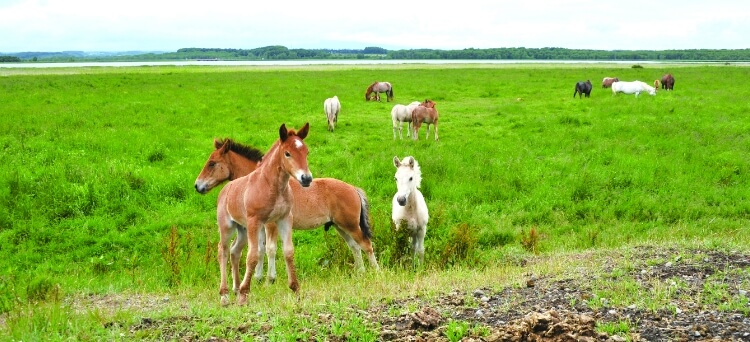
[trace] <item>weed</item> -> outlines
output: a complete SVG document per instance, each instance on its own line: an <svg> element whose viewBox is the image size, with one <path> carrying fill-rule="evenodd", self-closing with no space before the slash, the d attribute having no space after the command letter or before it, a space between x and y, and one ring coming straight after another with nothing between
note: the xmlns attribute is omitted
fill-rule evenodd
<svg viewBox="0 0 750 342"><path fill-rule="evenodd" d="M454 342L460 341L464 337L466 336L470 329L469 323L462 321L457 321L453 320L449 322L444 331L445 336L447 337L449 341Z"/></svg>
<svg viewBox="0 0 750 342"><path fill-rule="evenodd" d="M57 303L61 297L61 289L59 284L55 284L52 279L46 276L37 276L30 281L26 289L26 297L29 302L42 302L50 300Z"/></svg>
<svg viewBox="0 0 750 342"><path fill-rule="evenodd" d="M179 286L181 269L180 255L182 252L179 241L179 235L177 227L173 225L170 230L170 232L166 239L162 252L163 259L167 265L169 272L166 279L168 286L173 287Z"/></svg>
<svg viewBox="0 0 750 342"><path fill-rule="evenodd" d="M521 235L520 241L522 246L526 251L531 252L535 254L539 254L539 246L540 240L544 237L536 231L536 227L532 226L527 234L522 230Z"/></svg>
<svg viewBox="0 0 750 342"><path fill-rule="evenodd" d="M471 227L467 224L463 223L455 227L451 232L441 255L441 263L445 265L451 265L465 260L471 256L477 244L477 240L475 232L476 228Z"/></svg>

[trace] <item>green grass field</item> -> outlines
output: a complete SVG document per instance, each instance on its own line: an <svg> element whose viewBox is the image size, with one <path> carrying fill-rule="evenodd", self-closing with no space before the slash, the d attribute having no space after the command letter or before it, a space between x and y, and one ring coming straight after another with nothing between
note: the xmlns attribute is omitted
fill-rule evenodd
<svg viewBox="0 0 750 342"><path fill-rule="evenodd" d="M730 66L677 66L656 64L634 69L627 65L516 65L253 67L151 67L13 71L0 76L0 281L1 335L22 341L40 338L94 340L127 337L129 324L140 321L142 312L130 308L74 310L70 298L103 295L177 298L149 314L171 318L186 310L206 319L205 326L193 327L199 336L220 336L219 325L208 322L219 317L249 324L249 331L260 331L268 321L274 325L271 335L285 340L306 329L290 313L329 311L365 340L376 329L352 318L348 308L406 295L430 295L454 286L480 286L494 273L497 286L511 285L524 270L516 260L537 253L564 258L568 253L646 244L670 244L747 249L750 223L750 85L726 80L749 80L750 68ZM213 147L213 138L229 137L266 151L277 138L280 124L296 128L311 123L309 165L315 177L335 177L364 189L369 197L376 255L383 268L382 274L356 274L350 252L334 231L295 232L296 261L304 298L297 302L285 285L282 257L277 284L252 286L249 307L219 308L215 210L217 190L200 196L192 185ZM393 157L415 156L423 170L422 190L430 210L424 269L412 270L406 234L395 232L390 221L391 199L395 191ZM440 114L440 140L406 140L393 140L390 115L391 106L427 99L435 100ZM650 83L669 71L676 77L675 91L650 96L614 95L599 85L605 75ZM364 102L364 89L376 79L393 83L396 103ZM327 132L323 100L337 94L343 106L335 133ZM595 86L590 98L572 98L575 82L589 78ZM102 322L121 322L115 328ZM366 295L357 288L367 284ZM159 336L129 336L150 339Z"/></svg>

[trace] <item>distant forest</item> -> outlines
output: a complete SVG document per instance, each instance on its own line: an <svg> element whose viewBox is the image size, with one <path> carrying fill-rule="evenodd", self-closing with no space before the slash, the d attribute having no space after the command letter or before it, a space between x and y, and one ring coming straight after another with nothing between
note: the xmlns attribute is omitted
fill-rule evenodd
<svg viewBox="0 0 750 342"><path fill-rule="evenodd" d="M379 59L412 60L428 59L463 60L595 60L698 61L750 61L750 49L699 49L677 50L597 50L554 48L506 48L447 50L429 49L390 50L378 47L367 47L363 49L292 49L282 46L268 46L252 49L192 48L183 48L173 52L156 53L152 52L139 54L132 51L125 53L86 53L79 51L53 52L29 52L0 54L0 62L25 62L30 61L51 62L92 61L155 61L178 60L225 60L230 61L253 60L285 60L358 59Z"/></svg>

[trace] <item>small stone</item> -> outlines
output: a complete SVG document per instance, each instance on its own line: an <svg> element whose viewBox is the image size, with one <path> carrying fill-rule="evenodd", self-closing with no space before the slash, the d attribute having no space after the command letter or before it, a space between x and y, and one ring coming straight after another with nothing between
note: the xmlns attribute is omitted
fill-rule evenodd
<svg viewBox="0 0 750 342"><path fill-rule="evenodd" d="M633 304L629 306L628 305L628 309L629 309L633 310L637 308L638 307L634 304Z"/></svg>
<svg viewBox="0 0 750 342"><path fill-rule="evenodd" d="M477 310L475 313L476 316L483 316L483 312L480 308L480 310Z"/></svg>
<svg viewBox="0 0 750 342"><path fill-rule="evenodd" d="M677 314L681 314L683 311L678 307L675 308L675 313Z"/></svg>
<svg viewBox="0 0 750 342"><path fill-rule="evenodd" d="M672 262L667 262L665 265L665 267L671 267L673 265Z"/></svg>
<svg viewBox="0 0 750 342"><path fill-rule="evenodd" d="M608 314L612 315L616 315L617 313L617 311L613 309L614 310L610 310L609 309Z"/></svg>
<svg viewBox="0 0 750 342"><path fill-rule="evenodd" d="M481 289L477 289L473 291L473 295L476 297L480 297L484 295L484 293Z"/></svg>
<svg viewBox="0 0 750 342"><path fill-rule="evenodd" d="M486 296L482 296L480 299L480 301L484 302L488 302L490 298Z"/></svg>
<svg viewBox="0 0 750 342"><path fill-rule="evenodd" d="M739 294L742 296L747 296L747 293L749 293L745 290L739 290Z"/></svg>
<svg viewBox="0 0 750 342"><path fill-rule="evenodd" d="M701 333L698 331L694 331L694 336L699 337L701 336Z"/></svg>

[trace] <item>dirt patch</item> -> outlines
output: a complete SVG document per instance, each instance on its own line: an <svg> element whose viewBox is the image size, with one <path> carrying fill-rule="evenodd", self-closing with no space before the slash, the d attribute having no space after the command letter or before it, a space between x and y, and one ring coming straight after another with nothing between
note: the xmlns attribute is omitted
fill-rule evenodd
<svg viewBox="0 0 750 342"><path fill-rule="evenodd" d="M429 300L419 297L407 298L371 307L365 311L356 310L367 323L380 328L378 340L387 341L688 341L750 341L750 256L741 253L710 250L690 250L641 247L620 252L581 254L575 258L596 258L596 269L588 267L574 268L574 273L542 278L530 273L524 284L495 290L488 286L467 292L454 290ZM137 336L156 330L159 339L188 340L202 340L192 333L189 327L201 318L173 317L165 320L143 319L140 323L129 327L130 334ZM224 327L234 336L241 335L263 340L272 327L266 326L255 332L245 325L238 327ZM92 297L99 305L122 307L132 303ZM159 305L160 298L144 298L143 302L132 305ZM343 337L315 335L316 340L340 341ZM329 326L326 317L317 317L318 325ZM222 321L206 322L204 318L202 324L222 326ZM540 261L532 259L525 260L529 266ZM315 334L325 333L324 328Z"/></svg>
<svg viewBox="0 0 750 342"><path fill-rule="evenodd" d="M450 322L467 322L478 329L469 329L462 334L463 340L474 341L698 341L712 340L733 341L750 341L750 308L748 304L748 292L750 284L750 259L748 255L715 251L638 248L626 255L613 256L604 262L602 276L572 275L567 280L539 279L530 274L526 286L504 289L498 292L480 288L470 293L454 291L428 303L422 303L419 298L411 298L370 310L382 325L381 339L392 341L448 341ZM639 289L631 294L664 298L629 298L639 305L617 303L611 298L600 297L596 293L605 293L610 282L616 290L623 290L616 285L623 282ZM382 313L397 312L409 307L419 307L418 312L394 317Z"/></svg>

